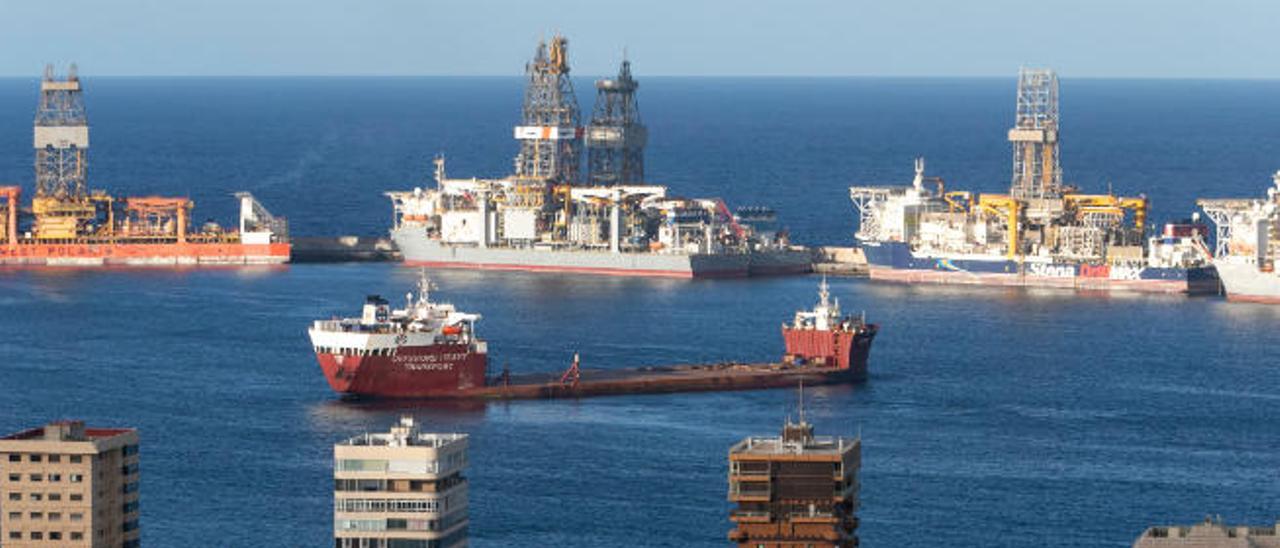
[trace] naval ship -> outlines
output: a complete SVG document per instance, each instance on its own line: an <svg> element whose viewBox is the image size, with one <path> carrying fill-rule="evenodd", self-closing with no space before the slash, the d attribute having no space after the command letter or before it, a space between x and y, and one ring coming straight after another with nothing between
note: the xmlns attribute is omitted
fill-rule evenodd
<svg viewBox="0 0 1280 548"><path fill-rule="evenodd" d="M566 40L560 36L539 45L528 69L522 122L512 132L520 146L513 175L499 178L447 178L443 158L436 158L434 188L386 192L393 204L394 219L390 234L408 265L442 268L549 271L632 276L710 278L811 272L812 262L808 250L790 244L784 231L776 228L776 214L766 209L749 209L736 216L717 198L687 198L673 194L667 187L645 181L643 155L648 130L640 123L635 94L639 84L632 78L629 61L623 61L617 77L596 81L597 97L590 125L582 127L569 73ZM588 172L581 178L578 173L585 144Z"/></svg>
<svg viewBox="0 0 1280 548"><path fill-rule="evenodd" d="M1280 171L1273 175L1273 186L1267 189L1266 199L1202 199L1197 202L1216 226L1216 245L1214 262L1228 300L1280 304L1280 275L1277 271L1280 254Z"/></svg>
<svg viewBox="0 0 1280 548"><path fill-rule="evenodd" d="M904 186L853 186L849 193L861 220L856 239L865 253L871 279L916 283L995 285L1196 294L1216 294L1219 284L1206 243L1207 227L1193 220L1165 224L1159 233L1147 232L1148 202L1146 198L1082 193L1073 186L1063 184L1058 152L1059 130L1057 77L1052 71L1024 69L1019 76L1017 117L1008 137L1013 145L1013 178L1009 194L982 194L948 189L941 178L925 176L924 159L917 159L912 184Z"/></svg>

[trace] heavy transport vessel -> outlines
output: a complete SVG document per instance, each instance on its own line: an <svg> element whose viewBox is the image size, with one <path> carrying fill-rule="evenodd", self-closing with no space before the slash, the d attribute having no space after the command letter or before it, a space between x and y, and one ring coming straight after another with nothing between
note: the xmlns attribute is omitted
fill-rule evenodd
<svg viewBox="0 0 1280 548"><path fill-rule="evenodd" d="M1208 215L1216 227L1216 246L1214 262L1220 277L1228 300L1280 304L1280 274L1277 270L1280 262L1280 171L1273 176L1273 187L1267 188L1266 199L1202 199L1197 203Z"/></svg>
<svg viewBox="0 0 1280 548"><path fill-rule="evenodd" d="M116 198L101 191L87 190L87 159L89 132L80 83L73 66L66 80L55 80L51 66L46 69L34 129L36 189L29 209L21 208L21 186L1 186L0 196L0 266L97 266L118 265L141 266L276 264L288 261L290 251L285 220L274 217L248 193L238 193L240 216L238 229L225 229L211 222L196 230L191 229L191 199L152 196Z"/></svg>
<svg viewBox="0 0 1280 548"><path fill-rule="evenodd" d="M1014 146L1014 175L1009 194L984 194L948 190L941 179L925 177L923 159L917 159L915 178L910 186L854 186L849 193L861 220L856 239L866 255L871 279L916 283L969 284L1196 294L1217 293L1219 283L1205 240L1208 227L1193 221L1166 224L1160 234L1147 234L1148 200L1144 197L1084 194L1062 183L1058 157L1057 78L1049 71L1024 69L1019 78L1017 119L1008 137Z"/></svg>
<svg viewBox="0 0 1280 548"><path fill-rule="evenodd" d="M566 372L515 374L506 369L495 375L488 372L488 343L475 334L479 315L460 312L452 305L433 303L429 298L430 285L423 273L416 296L409 294L407 307L393 310L381 296L368 296L361 317L314 321L308 333L321 368L332 389L346 397L363 398L469 399L522 399L787 387L801 381L814 385L864 381L867 377L868 356L879 327L860 317L842 316L838 301L830 299L824 279L818 305L812 310L797 312L792 322L781 327L786 350L779 363L744 364L734 362L602 370L581 368L577 354Z"/></svg>
<svg viewBox="0 0 1280 548"><path fill-rule="evenodd" d="M391 237L409 265L445 268L550 271L616 275L697 278L801 273L811 271L812 262L807 250L789 244L784 231L754 226L776 223L776 214L766 210L744 212L751 222L740 222L718 198L692 199L673 196L666 187L645 182L643 156L648 131L640 122L635 96L638 84L631 76L629 61L624 61L617 77L598 81L596 107L589 125L582 127L569 73L566 40L558 36L548 44L540 44L529 66L522 122L512 133L520 145L513 175L490 179L450 179L445 176L443 157L436 160L435 188L387 192L395 210ZM585 144L589 169L584 177L577 172Z"/></svg>

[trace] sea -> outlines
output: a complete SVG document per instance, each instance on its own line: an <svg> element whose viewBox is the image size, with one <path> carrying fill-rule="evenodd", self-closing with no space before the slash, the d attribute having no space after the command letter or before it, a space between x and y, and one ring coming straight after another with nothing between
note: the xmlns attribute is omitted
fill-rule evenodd
<svg viewBox="0 0 1280 548"><path fill-rule="evenodd" d="M776 434L799 410L798 390L619 396L576 400L454 404L341 401L323 379L305 334L310 320L357 313L366 293L402 300L418 273L393 263L362 263L231 269L0 270L0 432L13 432L63 418L138 429L141 437L141 532L146 546L332 546L332 446L347 437L386 429L402 415L414 415L427 430L470 434L470 545L587 547L728 545L727 452L743 437ZM1217 297L1141 296L1006 288L906 286L839 277L830 287L845 309L881 325L864 385L805 388L804 412L819 434L862 438L860 538L866 546L1127 546L1150 525L1196 523L1209 516L1264 526L1280 518L1280 307L1231 303ZM196 201L195 221L236 222L235 191L250 190L298 236L384 235L392 216L384 191L431 185L431 158L443 154L450 177L501 176L512 169L523 82L522 78L94 78L84 77L91 131L90 185L118 195L179 195ZM645 173L680 196L724 198L729 205L772 205L797 243L852 246L856 220L846 189L853 184L908 184L916 156L950 188L999 193L1011 175L1015 78L647 78L640 72L639 104L649 135ZM506 365L514 372L563 370L577 351L589 368L776 359L782 352L779 326L816 301L817 276L695 281L442 270L432 272L438 298L483 315L478 331L490 341L491 369ZM1261 197L1280 164L1280 80L1081 80L1062 76L1062 161L1067 181L1087 191L1148 196L1157 222L1189 217L1198 197ZM0 78L0 183L32 188L31 128L39 78ZM592 78L574 81L585 118L593 102Z"/></svg>

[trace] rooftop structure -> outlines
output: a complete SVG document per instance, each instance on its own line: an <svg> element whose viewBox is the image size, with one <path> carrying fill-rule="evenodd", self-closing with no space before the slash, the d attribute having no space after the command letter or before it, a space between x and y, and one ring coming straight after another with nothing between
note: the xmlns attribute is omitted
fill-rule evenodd
<svg viewBox="0 0 1280 548"><path fill-rule="evenodd" d="M123 428L86 428L82 421L60 421L0 438L0 544L8 548L47 546L94 548L131 548L139 546L138 435L135 430Z"/></svg>
<svg viewBox="0 0 1280 548"><path fill-rule="evenodd" d="M737 527L729 533L729 539L742 548L796 546L812 546L818 548L850 548L858 545L856 512L859 505L858 473L861 465L861 439L853 438L815 436L813 426L805 422L802 407L798 424L787 421L778 437L748 437L732 447L729 453L729 500L738 504L730 517Z"/></svg>
<svg viewBox="0 0 1280 548"><path fill-rule="evenodd" d="M335 504L334 508L335 548L450 548L467 546L468 514L468 483L462 473L467 464L468 435L421 433L412 417L404 417L386 433L366 433L334 445Z"/></svg>
<svg viewBox="0 0 1280 548"><path fill-rule="evenodd" d="M647 139L647 130L640 120L636 98L637 82L632 78L629 60L623 59L617 77L613 79L601 79L596 82L597 94L591 122L585 135L588 153L588 179L591 184L600 185L638 184L644 181L644 150Z"/></svg>
<svg viewBox="0 0 1280 548"><path fill-rule="evenodd" d="M1010 193L1016 199L1056 198L1062 195L1062 176L1059 161L1058 133L1059 129L1058 82L1056 74L1052 70L1021 68L1019 74L1017 93L1017 111L1015 125L1009 132L1008 137L1013 146L1013 174Z"/></svg>
<svg viewBox="0 0 1280 548"><path fill-rule="evenodd" d="M1258 527L1225 525L1220 518L1207 517L1203 522L1188 526L1159 526L1148 528L1133 544L1134 548L1280 548L1280 537L1277 533L1278 525Z"/></svg>
<svg viewBox="0 0 1280 548"><path fill-rule="evenodd" d="M516 158L515 169L517 177L548 180L560 183L574 183L578 180L583 130L580 121L580 112L569 75L570 67L568 62L567 39L558 35L548 42L539 42L534 59L525 67L528 80L524 98L522 124L515 128L514 137L521 142L521 150Z"/></svg>

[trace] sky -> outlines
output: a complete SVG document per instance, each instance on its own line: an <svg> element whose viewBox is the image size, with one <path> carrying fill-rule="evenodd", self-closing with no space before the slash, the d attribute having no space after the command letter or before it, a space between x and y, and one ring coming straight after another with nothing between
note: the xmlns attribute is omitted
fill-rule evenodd
<svg viewBox="0 0 1280 548"><path fill-rule="evenodd" d="M1280 0L633 0L628 2L567 0L0 0L0 76L34 76L45 63L78 62L82 74L103 76L268 75L519 75L538 40L560 31L570 39L570 58L576 75L612 74L625 49L637 73L649 75L757 76L1008 76L1024 65L1048 66L1069 77L1280 78Z"/></svg>

